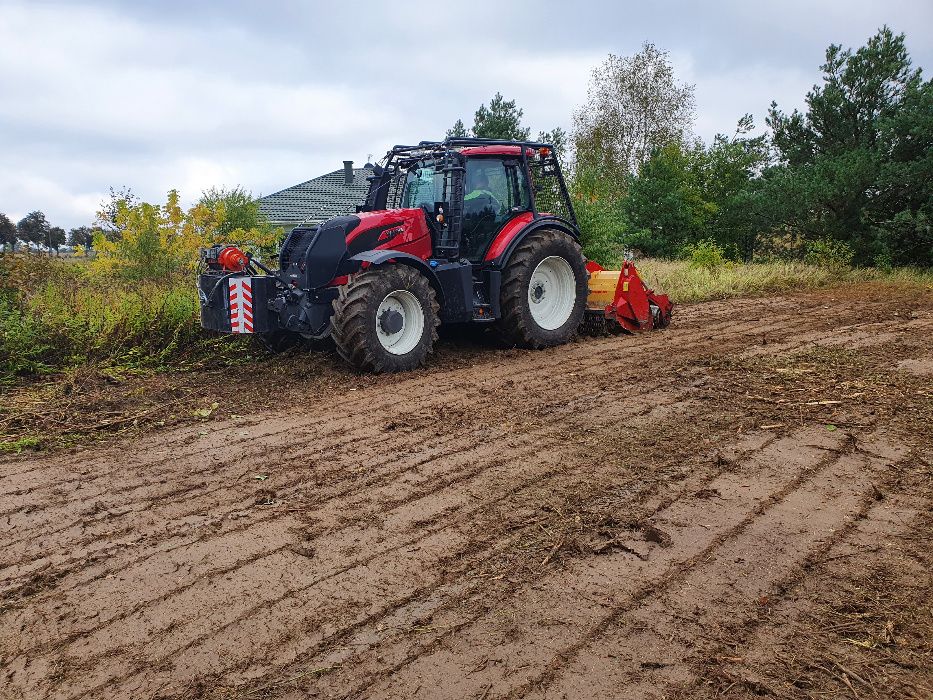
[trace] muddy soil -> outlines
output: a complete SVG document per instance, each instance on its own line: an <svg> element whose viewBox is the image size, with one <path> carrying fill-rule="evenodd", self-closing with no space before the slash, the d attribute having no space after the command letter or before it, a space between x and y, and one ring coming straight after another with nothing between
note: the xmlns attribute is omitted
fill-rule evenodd
<svg viewBox="0 0 933 700"><path fill-rule="evenodd" d="M777 298L713 302L682 308L669 330L636 337L587 339L543 352L445 347L429 370L396 377L360 377L332 366L282 378L278 407L227 415L58 454L25 454L0 460L0 698L621 698L790 697L921 698L933 696L933 615L930 608L933 510L933 297L864 286ZM255 395L269 397L267 380Z"/></svg>

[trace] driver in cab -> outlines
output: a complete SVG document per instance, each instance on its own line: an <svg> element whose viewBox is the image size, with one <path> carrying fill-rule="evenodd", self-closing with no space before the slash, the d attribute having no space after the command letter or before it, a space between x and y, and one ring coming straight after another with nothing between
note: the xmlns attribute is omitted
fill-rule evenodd
<svg viewBox="0 0 933 700"><path fill-rule="evenodd" d="M485 209L492 209L495 214L500 207L499 201L490 190L489 180L485 170L478 170L472 174L471 182L469 183L469 192L464 198L466 213L477 213L481 212Z"/></svg>

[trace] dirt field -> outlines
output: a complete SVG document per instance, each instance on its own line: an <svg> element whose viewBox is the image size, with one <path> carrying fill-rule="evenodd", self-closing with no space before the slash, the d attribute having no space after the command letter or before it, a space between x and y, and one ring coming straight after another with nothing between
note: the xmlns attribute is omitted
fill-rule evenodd
<svg viewBox="0 0 933 700"><path fill-rule="evenodd" d="M635 698L780 697L927 698L933 696L933 466L933 291L920 298L873 285L786 297L706 303L679 309L670 330L638 337L588 339L545 352L463 348L448 342L429 371L396 377L357 377L324 358L275 381L283 408L167 428L129 440L47 456L23 455L0 460L0 695L4 698Z"/></svg>

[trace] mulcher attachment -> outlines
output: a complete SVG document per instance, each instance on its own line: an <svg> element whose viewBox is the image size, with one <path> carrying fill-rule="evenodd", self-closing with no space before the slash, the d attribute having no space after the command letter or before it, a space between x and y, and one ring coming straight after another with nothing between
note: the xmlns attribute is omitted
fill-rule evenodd
<svg viewBox="0 0 933 700"><path fill-rule="evenodd" d="M606 333L625 332L629 333L667 327L671 319L673 304L667 295L656 294L644 284L632 262L625 261L621 270L612 271L604 269L595 262L589 261L586 266L590 274L586 316L581 330L596 335Z"/></svg>

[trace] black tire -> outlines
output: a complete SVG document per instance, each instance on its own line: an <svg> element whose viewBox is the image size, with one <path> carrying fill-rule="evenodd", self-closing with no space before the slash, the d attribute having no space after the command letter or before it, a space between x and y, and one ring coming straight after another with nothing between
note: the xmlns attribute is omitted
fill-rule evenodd
<svg viewBox="0 0 933 700"><path fill-rule="evenodd" d="M588 274L579 244L567 234L556 230L547 229L531 233L521 242L513 253L504 270L500 295L501 317L495 324L501 337L507 344L535 349L563 344L572 339L578 330L584 315L588 293ZM535 270L544 259L557 256L564 259L572 269L575 294L572 308L566 320L559 327L550 329L542 327L533 317L529 295L529 287Z"/></svg>
<svg viewBox="0 0 933 700"><path fill-rule="evenodd" d="M334 313L332 319L332 337L338 354L351 365L361 370L381 373L407 371L424 365L428 357L432 353L439 323L439 307L434 290L424 275L404 264L392 264L369 269L354 276L341 288L340 295L334 302ZM398 355L386 348L377 331L377 316L380 306L391 295L407 292L414 296L424 317L420 336L410 351ZM397 333L409 332L404 325Z"/></svg>

